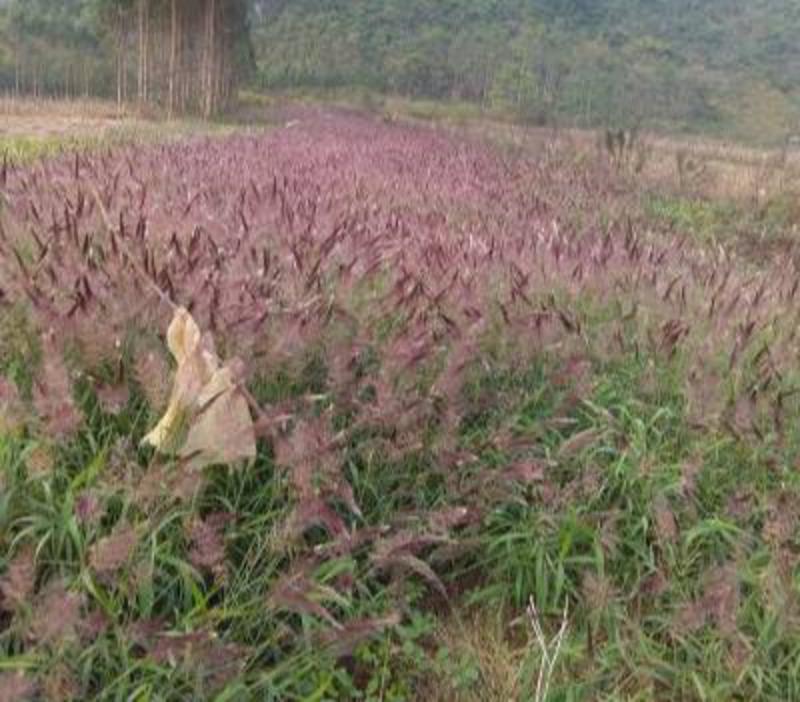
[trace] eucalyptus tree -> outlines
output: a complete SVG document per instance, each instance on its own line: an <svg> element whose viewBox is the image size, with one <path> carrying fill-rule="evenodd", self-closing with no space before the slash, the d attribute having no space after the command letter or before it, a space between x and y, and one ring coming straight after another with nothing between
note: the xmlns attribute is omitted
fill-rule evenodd
<svg viewBox="0 0 800 702"><path fill-rule="evenodd" d="M14 56L15 74L14 90L18 93L74 96L80 93L115 96L120 105L133 99L143 106L155 105L171 114L192 112L210 116L226 108L235 94L235 89L250 56L249 21L250 0L4 0L0 0L0 8L7 26L6 36Z"/></svg>

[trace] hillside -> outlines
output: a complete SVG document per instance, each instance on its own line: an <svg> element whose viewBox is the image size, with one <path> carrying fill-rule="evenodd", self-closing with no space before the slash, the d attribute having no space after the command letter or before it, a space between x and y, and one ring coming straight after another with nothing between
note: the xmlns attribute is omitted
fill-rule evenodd
<svg viewBox="0 0 800 702"><path fill-rule="evenodd" d="M582 126L629 126L635 122L672 131L699 132L763 142L778 142L797 129L800 114L800 6L790 0L722 0L712 3L689 0L362 0L296 0L291 3L269 0L255 4L254 34L261 86L269 88L320 88L359 87L417 97L471 101L537 123L564 121Z"/></svg>

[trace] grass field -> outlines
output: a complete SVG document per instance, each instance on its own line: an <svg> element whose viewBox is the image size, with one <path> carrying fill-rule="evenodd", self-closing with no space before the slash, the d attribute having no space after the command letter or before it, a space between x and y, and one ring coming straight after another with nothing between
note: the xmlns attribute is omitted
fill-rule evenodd
<svg viewBox="0 0 800 702"><path fill-rule="evenodd" d="M171 130L166 140L148 130L75 145L72 126L52 137L57 148L10 156L0 172L0 700L735 700L800 700L800 540L800 414L794 157L711 145L633 139L621 156L595 135L546 132L490 123L451 124L306 105L271 111L268 127ZM773 178L753 196L747 177L762 167ZM148 433L175 410L166 441Z"/></svg>
<svg viewBox="0 0 800 702"><path fill-rule="evenodd" d="M156 114L144 114L130 108L119 109L116 104L98 100L28 99L0 97L0 161L5 160L19 164L29 163L37 159L56 156L68 152L87 152L132 142L137 143L162 142L199 135L221 136L236 130L242 131L248 127L239 119L211 123L187 118L171 121ZM262 127L269 121L262 116L258 121ZM246 110L242 110L242 117L247 117Z"/></svg>

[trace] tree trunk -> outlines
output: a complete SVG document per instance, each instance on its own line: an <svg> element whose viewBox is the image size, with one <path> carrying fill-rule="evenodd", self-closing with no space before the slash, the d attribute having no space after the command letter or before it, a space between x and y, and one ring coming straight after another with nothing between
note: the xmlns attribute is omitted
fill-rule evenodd
<svg viewBox="0 0 800 702"><path fill-rule="evenodd" d="M143 99L145 103L149 101L150 97L150 59L149 55L150 45L150 21L149 0L144 0L144 33L143 48L144 52L143 63Z"/></svg>
<svg viewBox="0 0 800 702"><path fill-rule="evenodd" d="M116 85L117 111L121 114L123 99L123 83L124 37L124 20L122 7L118 5L115 20L113 35L115 42L115 48L116 73L115 77Z"/></svg>
<svg viewBox="0 0 800 702"><path fill-rule="evenodd" d="M15 52L15 98L19 99L20 93L20 87L21 77L20 62L19 49L17 48Z"/></svg>
<svg viewBox="0 0 800 702"><path fill-rule="evenodd" d="M229 102L234 84L236 62L233 54L238 36L232 34L243 25L244 0L135 0L130 11L118 10L118 14L109 18L119 22L119 29L115 37L117 57L116 89L118 106L124 104L127 97L127 77L136 80L139 107L158 104L171 120L183 112L195 111L207 118L211 117ZM136 71L127 47L129 42L133 53L137 54ZM126 28L132 19L134 26L132 32ZM138 47L134 43L134 35L138 41Z"/></svg>
<svg viewBox="0 0 800 702"><path fill-rule="evenodd" d="M123 90L122 59L123 55L121 47L118 47L116 54L116 81L117 103L118 112L121 112L123 99Z"/></svg>
<svg viewBox="0 0 800 702"><path fill-rule="evenodd" d="M143 68L144 50L144 26L145 4L146 0L139 0L138 7L138 40L139 44L138 49L137 87L137 95L139 103L144 102L144 72Z"/></svg>
<svg viewBox="0 0 800 702"><path fill-rule="evenodd" d="M149 46L150 42L149 27L149 17L150 13L149 0L139 0L138 8L139 12L138 23L138 35L139 39L138 56L138 75L137 79L138 89L138 98L141 105L149 101Z"/></svg>
<svg viewBox="0 0 800 702"><path fill-rule="evenodd" d="M168 115L170 120L173 119L175 104L175 88L176 76L177 54L178 26L177 0L171 0L171 46L170 51L169 82Z"/></svg>
<svg viewBox="0 0 800 702"><path fill-rule="evenodd" d="M208 119L215 113L215 85L216 63L216 0L209 0L208 8L207 29L207 47L206 82L205 89L206 91L204 116Z"/></svg>
<svg viewBox="0 0 800 702"><path fill-rule="evenodd" d="M122 77L122 105L127 104L129 100L128 79L128 66L129 44L127 36L123 45L123 49L121 65Z"/></svg>

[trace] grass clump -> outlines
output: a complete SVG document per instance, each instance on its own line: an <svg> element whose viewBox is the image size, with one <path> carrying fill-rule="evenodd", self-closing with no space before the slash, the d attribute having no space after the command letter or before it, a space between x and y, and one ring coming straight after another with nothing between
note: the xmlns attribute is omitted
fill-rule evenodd
<svg viewBox="0 0 800 702"><path fill-rule="evenodd" d="M652 219L665 225L674 231L688 233L706 243L711 243L730 237L732 229L737 226L740 213L735 206L727 206L718 202L696 199L655 196L648 199L645 205L645 213Z"/></svg>

